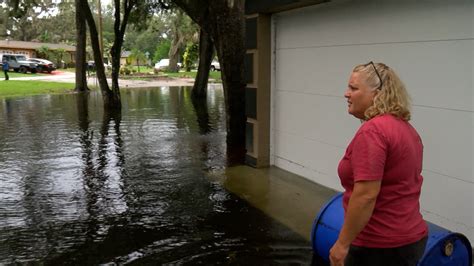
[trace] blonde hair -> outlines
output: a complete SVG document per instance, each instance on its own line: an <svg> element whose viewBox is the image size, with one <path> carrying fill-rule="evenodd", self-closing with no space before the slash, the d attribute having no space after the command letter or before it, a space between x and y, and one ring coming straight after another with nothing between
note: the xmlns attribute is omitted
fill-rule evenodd
<svg viewBox="0 0 474 266"><path fill-rule="evenodd" d="M410 121L411 115L410 111L411 105L411 101L405 86L396 73L386 65L382 63L370 63L358 65L353 69L353 72L360 72L364 73L366 78L365 83L373 90L378 90L374 98L373 103L364 113L366 120L369 120L374 117L383 114L391 114L406 121ZM377 71L379 75L375 72Z"/></svg>

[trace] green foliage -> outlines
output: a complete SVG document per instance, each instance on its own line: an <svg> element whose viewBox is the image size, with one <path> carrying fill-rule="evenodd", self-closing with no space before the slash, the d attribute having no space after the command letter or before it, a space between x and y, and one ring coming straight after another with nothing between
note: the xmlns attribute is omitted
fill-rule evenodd
<svg viewBox="0 0 474 266"><path fill-rule="evenodd" d="M170 32L171 46L169 52L168 58L172 59L177 60L184 51L188 43L193 42L198 42L198 36L199 29L197 25L184 13L179 9L172 13L167 16L169 21L170 27Z"/></svg>
<svg viewBox="0 0 474 266"><path fill-rule="evenodd" d="M36 48L36 52L39 58L40 57L46 59L50 59L52 56L52 52L49 48L48 46L44 46L44 45L37 49Z"/></svg>
<svg viewBox="0 0 474 266"><path fill-rule="evenodd" d="M191 72L177 72L179 73L165 72L167 76L173 78L196 78L197 72L193 71ZM211 71L209 74L209 79L217 82L221 82L221 72L219 71Z"/></svg>
<svg viewBox="0 0 474 266"><path fill-rule="evenodd" d="M167 39L165 39L157 46L153 56L153 62L157 62L161 60L161 59L168 58L168 54L170 49L171 43L171 41Z"/></svg>
<svg viewBox="0 0 474 266"><path fill-rule="evenodd" d="M134 64L135 62L135 65L140 65L139 63L147 62L146 61L147 57L146 59L145 53L140 50L136 49L132 49L131 53L129 57Z"/></svg>
<svg viewBox="0 0 474 266"><path fill-rule="evenodd" d="M146 21L147 27L145 28L134 26L128 27L126 35L124 41L124 50L130 50L137 49L143 52L148 52L151 60L151 55L153 55L156 49L157 45L165 39L166 39L166 34L169 29L167 27L166 22L162 20L162 18L155 16L150 20Z"/></svg>
<svg viewBox="0 0 474 266"><path fill-rule="evenodd" d="M64 42L71 43L75 41L74 20L74 14L73 1L60 1L45 0L41 1L31 0L6 0L7 3L6 8L2 13L7 13L8 20L6 20L2 31L9 31L11 34L11 38L15 40L30 41L34 40L39 41L57 43Z"/></svg>
<svg viewBox="0 0 474 266"><path fill-rule="evenodd" d="M183 65L187 72L188 70L188 73L191 69L193 65L197 60L199 55L199 51L198 44L194 43L188 43L188 44L184 53L183 58Z"/></svg>
<svg viewBox="0 0 474 266"><path fill-rule="evenodd" d="M44 45L37 49L36 50L37 55L38 53L38 57L46 59L52 61L57 65L60 66L63 59L67 52L64 49L60 48L53 50L48 47L49 46L44 46Z"/></svg>
<svg viewBox="0 0 474 266"><path fill-rule="evenodd" d="M126 66L122 66L121 68L120 66L119 74L122 75L130 75L132 73L132 69L130 67Z"/></svg>

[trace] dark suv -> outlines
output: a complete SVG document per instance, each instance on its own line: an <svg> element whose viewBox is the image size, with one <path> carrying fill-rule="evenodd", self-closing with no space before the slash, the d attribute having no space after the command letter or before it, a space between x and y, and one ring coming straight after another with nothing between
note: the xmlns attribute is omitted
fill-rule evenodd
<svg viewBox="0 0 474 266"><path fill-rule="evenodd" d="M29 58L28 60L36 63L37 65L37 72L45 72L50 73L55 70L57 69L55 64L52 62L45 59L37 58Z"/></svg>

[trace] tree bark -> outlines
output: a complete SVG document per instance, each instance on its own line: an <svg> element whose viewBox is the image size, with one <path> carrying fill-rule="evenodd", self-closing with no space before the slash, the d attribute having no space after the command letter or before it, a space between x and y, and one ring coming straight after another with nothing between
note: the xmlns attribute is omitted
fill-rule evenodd
<svg viewBox="0 0 474 266"><path fill-rule="evenodd" d="M207 87L209 75L210 67L212 61L214 46L213 42L210 35L201 29L200 31L199 50L199 63L197 75L193 86L192 95L193 98L207 98Z"/></svg>
<svg viewBox="0 0 474 266"><path fill-rule="evenodd" d="M184 36L181 35L178 29L178 27L175 23L177 22L174 22L172 26L174 29L174 33L173 38L171 42L170 48L168 56L169 58L169 62L168 71L173 72L178 72L179 68L177 64L179 60L179 53L184 41Z"/></svg>
<svg viewBox="0 0 474 266"><path fill-rule="evenodd" d="M204 135L210 132L211 131L211 127L209 123L209 115L208 110L207 99L205 98L200 98L192 97L192 103L196 113L199 130L200 134Z"/></svg>
<svg viewBox="0 0 474 266"><path fill-rule="evenodd" d="M114 0L114 5L115 9L114 16L114 34L115 38L111 49L112 65L112 94L114 98L114 102L121 103L120 90L118 80L120 68L120 60L124 38L126 28L129 20L130 14L133 8L136 4L136 1L132 0L125 0L123 3L123 18L121 21L121 11L120 0Z"/></svg>
<svg viewBox="0 0 474 266"><path fill-rule="evenodd" d="M84 18L83 11L81 7L81 0L75 0L76 14L75 12L76 30L76 38L77 44L75 58L76 65L75 70L75 79L76 83L75 92L84 92L89 90L87 85L86 70L86 39L87 31L86 22Z"/></svg>
<svg viewBox="0 0 474 266"><path fill-rule="evenodd" d="M178 72L179 70L178 64L180 51L180 47L182 44L182 40L177 39L173 39L172 42L169 54L169 62L168 71L171 72Z"/></svg>
<svg viewBox="0 0 474 266"><path fill-rule="evenodd" d="M84 13L85 18L89 27L92 49L93 47L93 55L95 63L96 70L96 74L98 79L100 89L103 97L104 105L105 109L121 109L120 94L117 98L109 88L106 78L104 66L99 44L98 34L95 22L91 11L87 1L81 1L82 6Z"/></svg>
<svg viewBox="0 0 474 266"><path fill-rule="evenodd" d="M221 65L221 71L226 105L227 125L227 140L228 156L232 163L243 163L245 156L245 128L246 124L245 107L245 85L243 68L244 68L245 45L244 41L245 31L245 18L244 14L245 0L227 0L215 1L205 0L201 1L183 0L173 0L173 2L181 8L204 30L210 34L215 44L216 49Z"/></svg>

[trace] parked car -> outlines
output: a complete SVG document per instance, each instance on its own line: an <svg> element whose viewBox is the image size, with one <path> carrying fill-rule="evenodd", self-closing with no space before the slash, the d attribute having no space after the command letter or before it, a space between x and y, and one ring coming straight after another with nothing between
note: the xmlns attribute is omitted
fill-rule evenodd
<svg viewBox="0 0 474 266"><path fill-rule="evenodd" d="M55 70L57 69L55 64L52 62L48 60L39 58L29 58L30 61L37 63L37 72L45 72L50 73Z"/></svg>
<svg viewBox="0 0 474 266"><path fill-rule="evenodd" d="M16 72L27 73L27 72L36 73L37 71L37 63L34 62L27 59L25 55L17 54L0 54L0 62L7 61L9 65L9 69L14 69L12 70Z"/></svg>
<svg viewBox="0 0 474 266"><path fill-rule="evenodd" d="M211 63L210 70L213 71L219 71L221 70L220 65L220 63L218 61L214 60Z"/></svg>
<svg viewBox="0 0 474 266"><path fill-rule="evenodd" d="M96 66L95 61L91 60L89 61L87 61L86 65L86 69L89 71L96 71ZM107 63L103 63L105 71L106 70L110 70L112 69L112 65Z"/></svg>
<svg viewBox="0 0 474 266"><path fill-rule="evenodd" d="M154 68L154 72L157 73L158 71L162 71L169 67L169 59L161 59L160 61L155 64ZM182 67L182 64L178 62L177 64L179 69L180 68Z"/></svg>

